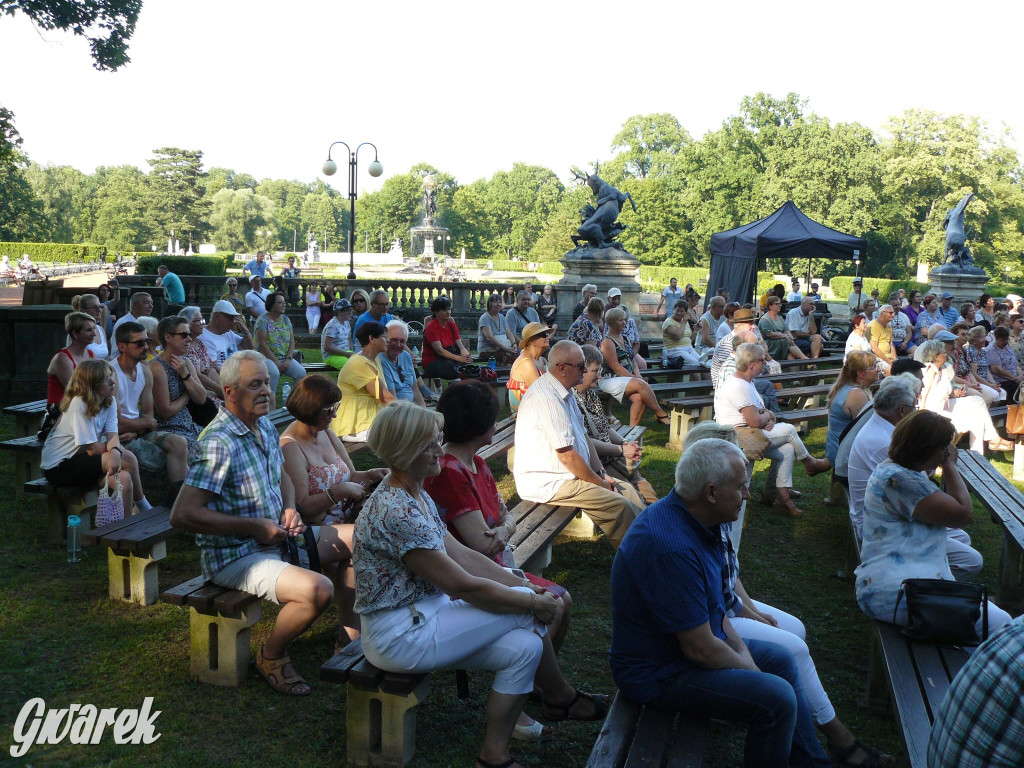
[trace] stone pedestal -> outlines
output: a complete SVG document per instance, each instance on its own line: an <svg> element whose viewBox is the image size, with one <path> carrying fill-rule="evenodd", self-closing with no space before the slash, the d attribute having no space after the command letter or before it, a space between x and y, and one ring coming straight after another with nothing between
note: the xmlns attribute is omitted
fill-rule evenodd
<svg viewBox="0 0 1024 768"><path fill-rule="evenodd" d="M944 264L929 271L930 290L940 297L944 291L948 291L954 295L954 304L958 305L962 302L968 300L974 301L985 289L985 285L991 280L984 271L977 267L960 267L950 264Z"/></svg>
<svg viewBox="0 0 1024 768"><path fill-rule="evenodd" d="M554 286L557 296L558 308L557 321L559 328L567 329L572 322L572 313L575 306L582 298L582 286L592 282L597 288L599 297L605 301L608 289L615 287L622 291L621 304L628 308L633 317L639 320L639 303L641 287L637 280L639 261L635 256L619 248L593 248L582 246L569 251L560 261L564 271L563 278Z"/></svg>

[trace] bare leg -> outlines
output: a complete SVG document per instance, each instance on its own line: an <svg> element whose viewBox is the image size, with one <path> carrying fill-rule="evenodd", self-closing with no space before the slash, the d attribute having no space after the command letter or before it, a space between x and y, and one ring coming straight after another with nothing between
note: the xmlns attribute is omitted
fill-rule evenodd
<svg viewBox="0 0 1024 768"><path fill-rule="evenodd" d="M144 497L144 492L139 472L138 462L136 456L127 450L122 453L122 470L128 472L131 477L131 482L133 487L132 498L134 502L141 501ZM130 513L130 507L126 505L126 513Z"/></svg>
<svg viewBox="0 0 1024 768"><path fill-rule="evenodd" d="M630 421L631 426L638 425L643 414L643 407L651 408L659 419L667 416L666 412L662 409L649 385L642 379L634 377L627 385L625 389L625 396L629 397L634 402L631 406ZM639 395L641 405L637 408L637 402L633 395Z"/></svg>
<svg viewBox="0 0 1024 768"><path fill-rule="evenodd" d="M806 355L795 345L790 345L789 350L789 354L788 359L808 359Z"/></svg>
<svg viewBox="0 0 1024 768"><path fill-rule="evenodd" d="M299 567L292 566L285 569L278 579L276 586L277 597L281 601L282 606L272 631L264 646L263 652L266 659L278 659L286 654L289 644L306 630L329 605L333 599L333 585L327 577ZM302 686L296 686L296 692L302 690Z"/></svg>
<svg viewBox="0 0 1024 768"><path fill-rule="evenodd" d="M188 468L188 445L186 439L179 435L168 435L160 446L166 453L166 470L168 481L172 483L182 482L186 476Z"/></svg>
<svg viewBox="0 0 1024 768"><path fill-rule="evenodd" d="M820 357L822 346L822 338L820 334L815 334L810 337L811 345L811 355L814 359Z"/></svg>
<svg viewBox="0 0 1024 768"><path fill-rule="evenodd" d="M570 593L566 592L558 602L558 611L552 623L548 628L548 633L551 638L552 646L556 655L560 649L567 633L571 618L572 602Z"/></svg>
<svg viewBox="0 0 1024 768"><path fill-rule="evenodd" d="M118 474L122 489L122 502L125 515L131 516L134 504L133 497L134 492L131 472L127 468L127 464L124 460L124 455L131 455L126 451L121 454L123 467ZM113 491L115 487L114 480L112 476L112 451L107 451L102 456L102 466L106 474L98 482L98 487L102 488L105 484L109 490Z"/></svg>
<svg viewBox="0 0 1024 768"><path fill-rule="evenodd" d="M339 644L346 644L360 636L360 616L354 612L355 593L354 572L351 565L352 539L354 526L350 524L339 524L330 526L321 526L318 544L318 553L325 571L331 570L337 575L332 579L336 586L335 601L338 606L340 620L339 624L338 639Z"/></svg>
<svg viewBox="0 0 1024 768"><path fill-rule="evenodd" d="M499 765L510 759L508 747L512 732L526 699L526 695L501 694L491 689L485 710L486 722L484 739L478 756L489 763ZM517 762L509 768L521 768Z"/></svg>

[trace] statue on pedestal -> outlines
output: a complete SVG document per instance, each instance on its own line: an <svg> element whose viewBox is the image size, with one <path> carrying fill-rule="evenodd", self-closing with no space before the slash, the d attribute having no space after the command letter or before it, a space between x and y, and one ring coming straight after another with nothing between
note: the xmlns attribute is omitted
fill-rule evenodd
<svg viewBox="0 0 1024 768"><path fill-rule="evenodd" d="M584 177L573 171L576 178L584 180L596 197L595 205L588 205L580 211L582 222L578 230L578 234L571 237L575 246L579 249L581 240L586 240L590 248L615 248L622 249L622 244L614 240L627 226L616 221L627 199L636 213L637 208L629 192L624 194L594 174L588 174Z"/></svg>
<svg viewBox="0 0 1024 768"><path fill-rule="evenodd" d="M956 206L948 212L942 223L946 232L945 243L945 258L944 265L950 265L957 269L963 269L967 268L976 269L969 247L965 245L966 237L964 227L965 211L967 206L975 197L974 192L968 192Z"/></svg>
<svg viewBox="0 0 1024 768"><path fill-rule="evenodd" d="M424 178L423 183L424 190L423 195L424 217L424 225L429 227L434 225L434 222L437 215L436 194L436 184L434 175L429 175Z"/></svg>

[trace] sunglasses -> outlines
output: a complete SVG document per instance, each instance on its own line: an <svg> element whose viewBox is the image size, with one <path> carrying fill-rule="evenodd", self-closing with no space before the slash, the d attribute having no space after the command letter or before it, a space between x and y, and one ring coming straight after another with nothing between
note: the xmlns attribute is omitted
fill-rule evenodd
<svg viewBox="0 0 1024 768"><path fill-rule="evenodd" d="M146 339L141 340L135 340L127 342L126 343L131 346L134 346L138 348L142 348L148 346L150 340Z"/></svg>
<svg viewBox="0 0 1024 768"><path fill-rule="evenodd" d="M332 417L337 414L340 406L340 402L327 406L323 407L321 410L328 414L328 415Z"/></svg>
<svg viewBox="0 0 1024 768"><path fill-rule="evenodd" d="M182 332L173 332L166 334L169 336L179 336L186 339L191 338L192 334L188 331L184 331Z"/></svg>
<svg viewBox="0 0 1024 768"><path fill-rule="evenodd" d="M578 370L583 373L586 373L586 364L584 361L579 363L559 363L559 365L564 365L576 368Z"/></svg>

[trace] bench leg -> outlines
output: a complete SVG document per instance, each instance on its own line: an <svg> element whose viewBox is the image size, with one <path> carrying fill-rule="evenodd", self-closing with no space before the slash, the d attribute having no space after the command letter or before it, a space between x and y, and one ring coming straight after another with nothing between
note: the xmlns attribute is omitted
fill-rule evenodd
<svg viewBox="0 0 1024 768"><path fill-rule="evenodd" d="M42 476L40 465L41 453L32 453L28 454L16 454L15 465L15 481L19 496L25 496L24 487L27 482L34 480Z"/></svg>
<svg viewBox="0 0 1024 768"><path fill-rule="evenodd" d="M551 563L552 555L552 547L550 543L534 553L533 557L522 563L517 563L517 567L527 572L532 573L538 576L542 576L544 569Z"/></svg>
<svg viewBox="0 0 1024 768"><path fill-rule="evenodd" d="M346 719L347 759L350 764L361 766L404 766L412 760L415 751L416 709L429 693L429 678L425 678L412 693L403 696L376 691L365 691L347 685Z"/></svg>
<svg viewBox="0 0 1024 768"><path fill-rule="evenodd" d="M999 598L1003 601L1016 596L1021 587L1022 571L1022 564L1024 564L1024 552L1014 538L1012 534L1004 530L999 569L998 582Z"/></svg>
<svg viewBox="0 0 1024 768"><path fill-rule="evenodd" d="M669 441L665 447L671 450L681 451L684 440L690 426L695 417L689 411L677 408L673 408L670 412L670 432Z"/></svg>
<svg viewBox="0 0 1024 768"><path fill-rule="evenodd" d="M48 537L52 543L61 543L66 535L67 517L73 513L81 518L82 530L88 530L92 528L92 514L97 504L97 491L91 491L83 495L68 495L59 490L47 496L47 525Z"/></svg>
<svg viewBox="0 0 1024 768"><path fill-rule="evenodd" d="M874 713L887 716L889 712L890 699L887 686L886 673L879 639L874 628L871 635L869 661L864 697L860 704Z"/></svg>
<svg viewBox="0 0 1024 768"><path fill-rule="evenodd" d="M593 538L596 534L596 527L590 517L582 512L578 512L570 523L563 529L562 533L567 536L575 538Z"/></svg>
<svg viewBox="0 0 1024 768"><path fill-rule="evenodd" d="M140 557L130 553L122 555L112 548L108 548L108 563L109 595L111 599L123 600L145 606L155 604L158 599L158 561L166 558L166 542L157 542L153 546L149 557Z"/></svg>
<svg viewBox="0 0 1024 768"><path fill-rule="evenodd" d="M262 618L262 603L257 601L246 607L239 618L231 618L218 614L213 616L198 613L195 608L190 608L190 671L193 677L210 684L231 687L239 687L246 680L251 656L249 628Z"/></svg>

